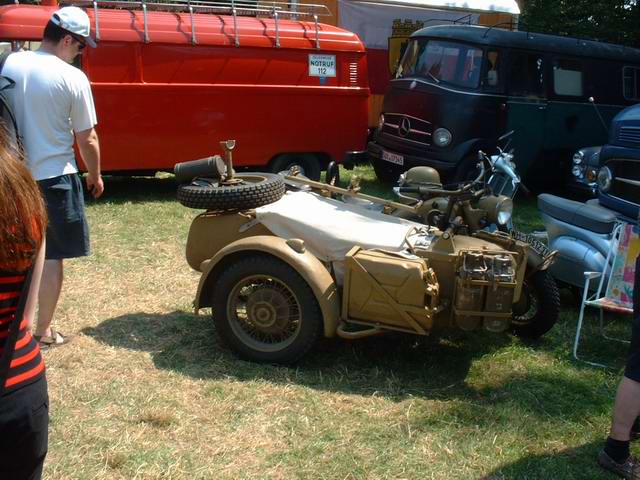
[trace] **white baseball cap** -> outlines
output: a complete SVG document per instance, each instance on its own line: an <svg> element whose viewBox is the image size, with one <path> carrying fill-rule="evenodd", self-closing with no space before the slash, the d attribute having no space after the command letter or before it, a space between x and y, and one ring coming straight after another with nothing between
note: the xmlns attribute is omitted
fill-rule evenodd
<svg viewBox="0 0 640 480"><path fill-rule="evenodd" d="M88 16L85 11L77 7L70 6L68 7L64 7L56 11L52 14L51 21L65 30L76 35L83 37L88 45L94 48L96 45L94 41L90 36L90 21Z"/></svg>

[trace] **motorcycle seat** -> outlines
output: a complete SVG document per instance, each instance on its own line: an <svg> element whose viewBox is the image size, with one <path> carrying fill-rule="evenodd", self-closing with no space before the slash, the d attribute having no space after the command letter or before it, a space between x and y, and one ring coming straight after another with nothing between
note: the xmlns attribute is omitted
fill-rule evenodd
<svg viewBox="0 0 640 480"><path fill-rule="evenodd" d="M552 217L569 224L600 234L607 234L612 232L617 220L616 214L609 210L598 205L583 203L548 194L542 194L538 196L538 207L540 211Z"/></svg>

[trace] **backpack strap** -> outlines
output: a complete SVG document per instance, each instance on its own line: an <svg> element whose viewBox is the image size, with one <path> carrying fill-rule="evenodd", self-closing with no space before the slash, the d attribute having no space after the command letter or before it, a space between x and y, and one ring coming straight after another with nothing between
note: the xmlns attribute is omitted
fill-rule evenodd
<svg viewBox="0 0 640 480"><path fill-rule="evenodd" d="M22 139L19 133L17 122L14 114L8 103L5 93L6 90L12 88L16 85L14 80L1 74L7 59L13 52L8 50L0 54L0 119L5 121L7 124L7 116L11 123L5 127L10 135L15 137L15 140L19 150L24 152Z"/></svg>
<svg viewBox="0 0 640 480"><path fill-rule="evenodd" d="M0 56L0 72L1 72L3 68L7 58L13 53L11 50L5 50Z"/></svg>

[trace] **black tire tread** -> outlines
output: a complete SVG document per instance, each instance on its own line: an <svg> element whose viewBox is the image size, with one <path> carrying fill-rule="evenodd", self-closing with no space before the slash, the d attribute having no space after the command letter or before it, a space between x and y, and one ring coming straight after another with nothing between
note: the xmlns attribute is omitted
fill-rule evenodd
<svg viewBox="0 0 640 480"><path fill-rule="evenodd" d="M230 186L205 186L190 184L183 184L178 187L177 198L180 203L187 207L197 209L222 210L244 210L254 208L272 203L280 199L285 194L285 186L283 178L278 175L266 173L257 174L266 177L264 181L256 183L249 182ZM243 175L235 175L240 179Z"/></svg>
<svg viewBox="0 0 640 480"><path fill-rule="evenodd" d="M402 167L391 164L386 164L381 160L372 160L371 162L376 176L379 181L384 184L395 184L398 180L399 176L404 172L404 168Z"/></svg>
<svg viewBox="0 0 640 480"><path fill-rule="evenodd" d="M227 345L242 359L260 363L282 364L287 365L296 363L313 348L322 334L323 325L322 314L316 298L311 288L303 278L289 265L283 261L266 254L248 256L229 265L220 275L214 289L212 315L216 330L222 341ZM280 275L290 277L289 282L282 278L296 294L301 305L303 320L302 330L295 341L290 345L280 352L262 352L253 350L247 347L233 332L226 317L227 302L230 291L238 281L249 274L275 272Z"/></svg>
<svg viewBox="0 0 640 480"><path fill-rule="evenodd" d="M518 336L524 338L533 340L539 338L551 330L558 320L560 313L560 293L556 283L553 277L548 270L542 270L533 274L527 281L531 282L533 288L539 292L539 308L536 316L528 325L514 325L513 331Z"/></svg>

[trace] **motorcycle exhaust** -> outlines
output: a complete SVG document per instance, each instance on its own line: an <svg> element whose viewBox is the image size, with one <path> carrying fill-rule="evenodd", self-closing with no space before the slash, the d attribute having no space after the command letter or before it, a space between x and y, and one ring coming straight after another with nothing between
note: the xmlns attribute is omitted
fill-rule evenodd
<svg viewBox="0 0 640 480"><path fill-rule="evenodd" d="M178 184L189 183L196 177L216 178L220 178L226 175L227 168L225 162L220 155L215 155L210 157L191 161L183 162L176 164L174 168L175 179Z"/></svg>

